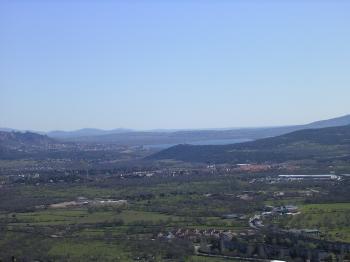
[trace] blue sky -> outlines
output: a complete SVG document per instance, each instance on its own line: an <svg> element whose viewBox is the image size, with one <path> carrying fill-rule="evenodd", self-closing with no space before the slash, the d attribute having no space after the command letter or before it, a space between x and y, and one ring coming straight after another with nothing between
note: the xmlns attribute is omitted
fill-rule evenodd
<svg viewBox="0 0 350 262"><path fill-rule="evenodd" d="M4 1L0 2L0 126L13 128L43 130L64 129L68 130L86 127L111 128L124 127L140 129L167 128L207 128L253 126L268 126L301 123L343 115L350 112L350 1L327 1L323 0L289 1L240 0L232 1L185 1L181 0L155 1L51 1Z"/></svg>

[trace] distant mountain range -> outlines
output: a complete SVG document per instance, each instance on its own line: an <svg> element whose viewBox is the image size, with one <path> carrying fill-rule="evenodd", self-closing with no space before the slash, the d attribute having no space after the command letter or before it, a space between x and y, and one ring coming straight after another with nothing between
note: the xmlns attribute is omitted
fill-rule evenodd
<svg viewBox="0 0 350 262"><path fill-rule="evenodd" d="M72 139L82 137L90 137L106 135L133 132L133 130L129 129L120 128L111 130L106 130L91 128L83 128L85 129L81 129L73 131L63 131L59 130L53 131L48 132L47 135L50 137L61 139Z"/></svg>
<svg viewBox="0 0 350 262"><path fill-rule="evenodd" d="M166 149L155 154L147 159L159 160L170 159L189 162L226 163L242 163L283 162L289 160L302 160L307 159L320 160L335 159L350 161L350 125L345 126L341 126L313 129L306 129L275 137L262 139L250 142L228 145L205 145L201 146L187 145L179 145ZM326 123L318 122L318 125L323 125Z"/></svg>
<svg viewBox="0 0 350 262"><path fill-rule="evenodd" d="M286 126L276 127L241 128L212 130L163 130L141 131L136 131L129 129L120 128L111 130L104 130L91 128L87 128L74 131L53 131L45 133L41 132L36 132L63 142L101 143L130 146L154 146L164 148L179 144L197 144L201 145L210 144L230 144L248 141L277 136L299 130L325 127L340 126L350 124L350 115L340 117L316 122L305 125ZM4 131L13 131L13 129L7 129Z"/></svg>
<svg viewBox="0 0 350 262"><path fill-rule="evenodd" d="M253 128L242 128L215 130L184 130L166 131L162 130L156 131L136 131L125 129L118 129L109 131L92 129L86 129L70 132L62 132L48 133L48 136L58 139L68 141L90 143L111 143L119 145L136 146L144 145L149 146L154 146L166 148L178 144L198 144L202 145L209 144L229 144L242 142L276 136L299 130L305 129L325 127L340 126L350 124L350 115L340 117L316 122L305 125Z"/></svg>

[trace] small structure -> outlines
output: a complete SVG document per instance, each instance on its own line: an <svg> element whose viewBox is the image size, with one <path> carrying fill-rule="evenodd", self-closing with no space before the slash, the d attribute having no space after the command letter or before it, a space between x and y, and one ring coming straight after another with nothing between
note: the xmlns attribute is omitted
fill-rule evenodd
<svg viewBox="0 0 350 262"><path fill-rule="evenodd" d="M334 174L323 174L319 175L279 175L278 177L283 179L290 180L302 180L306 179L321 180L339 180L340 178L340 177Z"/></svg>
<svg viewBox="0 0 350 262"><path fill-rule="evenodd" d="M221 217L224 219L238 219L240 216L237 214L226 214Z"/></svg>

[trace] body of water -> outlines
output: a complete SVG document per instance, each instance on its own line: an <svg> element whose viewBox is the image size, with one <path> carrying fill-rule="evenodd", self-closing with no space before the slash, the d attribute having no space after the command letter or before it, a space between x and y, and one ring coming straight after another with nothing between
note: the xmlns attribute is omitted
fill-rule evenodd
<svg viewBox="0 0 350 262"><path fill-rule="evenodd" d="M251 139L217 139L213 140L204 140L200 141L186 142L186 144L195 145L223 145L240 143L252 141ZM156 144L154 145L146 145L143 147L148 148L156 148L163 149L171 147L176 145L178 144Z"/></svg>

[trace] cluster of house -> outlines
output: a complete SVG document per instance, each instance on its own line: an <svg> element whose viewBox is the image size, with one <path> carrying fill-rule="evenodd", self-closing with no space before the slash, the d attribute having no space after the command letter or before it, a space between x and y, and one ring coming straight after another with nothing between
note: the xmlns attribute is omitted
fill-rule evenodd
<svg viewBox="0 0 350 262"><path fill-rule="evenodd" d="M238 171L247 172L262 172L271 170L273 167L271 165L265 164L237 164L236 170Z"/></svg>
<svg viewBox="0 0 350 262"><path fill-rule="evenodd" d="M344 255L350 253L350 244L328 242L321 239L319 230L313 229L291 230L268 229L264 230L256 230L256 228L249 229L241 232L235 232L231 230L179 228L164 232L159 233L154 237L167 241L174 239L185 239L194 242L196 254L215 255L232 257L263 259L279 259L288 260L297 259L313 261L324 261L335 255L339 260L343 259ZM298 210L296 206L288 205L290 206L272 207L271 213L282 214L294 213ZM263 236L265 233L271 239L277 240L266 243L263 241L256 241L258 235ZM261 220L264 214L260 214L251 218L250 222L254 222L256 227ZM312 243L314 248L299 245L301 240L304 243ZM232 214L229 218L237 218L239 215ZM217 240L217 245L213 244ZM275 244L276 241L281 244Z"/></svg>
<svg viewBox="0 0 350 262"><path fill-rule="evenodd" d="M248 234L252 235L255 233L251 230L247 230L246 232L242 232L238 233L231 230L209 229L195 229L183 228L179 228L166 232L162 232L158 233L156 237L159 239L162 239L169 240L177 238L190 240L194 242L198 242L202 240L204 238L212 238L219 239L223 237L225 237L225 239L231 239L234 237L241 236L245 236Z"/></svg>
<svg viewBox="0 0 350 262"><path fill-rule="evenodd" d="M265 218L274 217L272 216L289 215L295 215L300 213L297 206L291 205L286 205L284 206L275 207L271 206L266 206L266 210L268 210L261 213L262 214L257 214L250 218L249 221L249 226L254 229L259 229L263 227L264 227L263 220Z"/></svg>

